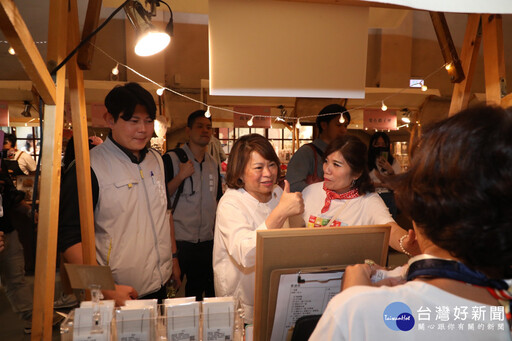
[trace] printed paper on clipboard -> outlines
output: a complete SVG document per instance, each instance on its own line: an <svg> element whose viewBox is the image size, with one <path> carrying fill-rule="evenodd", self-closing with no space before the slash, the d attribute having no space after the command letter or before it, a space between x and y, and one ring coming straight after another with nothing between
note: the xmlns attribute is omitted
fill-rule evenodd
<svg viewBox="0 0 512 341"><path fill-rule="evenodd" d="M279 286L278 291L272 331L271 341L285 341L290 329L294 326L297 319L303 316L322 314L331 298L340 292L342 278L344 271L339 268L335 271L331 270L328 272L300 272L280 274Z"/></svg>

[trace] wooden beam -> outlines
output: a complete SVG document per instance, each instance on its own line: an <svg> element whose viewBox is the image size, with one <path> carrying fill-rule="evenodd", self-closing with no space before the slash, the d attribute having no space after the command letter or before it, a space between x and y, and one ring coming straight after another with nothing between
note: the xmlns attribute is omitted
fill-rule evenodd
<svg viewBox="0 0 512 341"><path fill-rule="evenodd" d="M72 115L76 168L80 216L80 221L82 241L83 263L91 265L97 265L96 258L93 206L90 165L86 105L83 72L78 68L76 55L69 62L68 68L69 88ZM68 44L68 50L73 50L78 43L79 37L79 30L78 13L76 0L71 0L70 4Z"/></svg>
<svg viewBox="0 0 512 341"><path fill-rule="evenodd" d="M449 111L449 116L452 116L462 110L467 108L470 96L470 92L477 60L481 39L481 14L469 14L462 48L461 53L461 60L463 71L466 77L463 81L454 85L451 103Z"/></svg>
<svg viewBox="0 0 512 341"><path fill-rule="evenodd" d="M456 83L460 82L465 78L463 70L454 44L445 18L444 13L438 12L429 12L431 17L432 21L445 63L447 64L451 64L451 68L447 70L450 77L452 83Z"/></svg>
<svg viewBox="0 0 512 341"><path fill-rule="evenodd" d="M32 340L51 340L52 334L53 310L55 278L60 190L61 162L64 106L66 83L66 67L62 67L56 74L56 88L55 105L46 105L44 118L42 154L41 185L36 260L33 313L32 318ZM57 0L51 0L50 4L48 60L54 60L58 63L64 59L66 54L67 14L67 1Z"/></svg>
<svg viewBox="0 0 512 341"><path fill-rule="evenodd" d="M486 99L487 104L492 105L501 105L501 98L506 95L505 69L503 45L502 19L501 15L483 15L482 18L483 38L484 50L484 67L485 77Z"/></svg>
<svg viewBox="0 0 512 341"><path fill-rule="evenodd" d="M43 99L47 104L54 104L56 96L55 89L55 85L47 69L44 61L40 54L28 29L13 0L0 0L0 27L9 43L14 49L18 58L30 79L34 84L37 90Z"/></svg>
<svg viewBox="0 0 512 341"><path fill-rule="evenodd" d="M99 21L100 14L102 5L102 0L89 0L82 35L82 40L90 34L93 30L97 28ZM82 47L81 47L78 53L78 64L82 70L90 70L92 63L92 61L94 50L93 46L90 44L86 44ZM89 40L93 45L95 42L96 36L94 36ZM77 42L73 48L78 44L78 39Z"/></svg>

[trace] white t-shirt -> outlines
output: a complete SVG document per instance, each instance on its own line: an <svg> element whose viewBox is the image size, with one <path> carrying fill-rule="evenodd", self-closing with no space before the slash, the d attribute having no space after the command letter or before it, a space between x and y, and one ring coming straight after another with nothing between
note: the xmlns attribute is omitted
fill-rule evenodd
<svg viewBox="0 0 512 341"><path fill-rule="evenodd" d="M306 227L319 227L326 226L329 221L335 216L337 217L330 226L346 226L369 225L386 224L394 221L387 207L378 194L374 193L369 193L354 199L350 199L340 200L336 199L332 200L328 212L320 213L325 204L326 192L323 188L323 181L307 186L302 193L305 207L303 217Z"/></svg>
<svg viewBox="0 0 512 341"><path fill-rule="evenodd" d="M309 341L344 340L388 340L393 341L408 340L448 340L452 341L461 340L512 340L508 324L502 313L502 306L490 306L462 298L420 281L412 281L402 285L391 287L354 286L345 290L333 298L329 303ZM414 321L412 329L405 331L398 329L393 317L397 317L390 308L386 310L388 306L395 302L403 303L409 307ZM387 326L394 324L395 331ZM398 314L405 312L398 308Z"/></svg>
<svg viewBox="0 0 512 341"><path fill-rule="evenodd" d="M214 237L213 259L214 279L215 291L217 296L233 296L240 301L245 313L245 322L251 324L253 319L253 314L255 283L256 243L256 231L267 229L265 221L268 216L279 203L282 193L282 188L275 186L270 201L263 204L243 189L228 189L224 194L218 204Z"/></svg>
<svg viewBox="0 0 512 341"><path fill-rule="evenodd" d="M35 161L32 157L32 156L25 152L18 150L17 150L14 155L14 159L18 161L18 163L19 167L24 174L27 175L31 172L35 171L37 166L36 162Z"/></svg>

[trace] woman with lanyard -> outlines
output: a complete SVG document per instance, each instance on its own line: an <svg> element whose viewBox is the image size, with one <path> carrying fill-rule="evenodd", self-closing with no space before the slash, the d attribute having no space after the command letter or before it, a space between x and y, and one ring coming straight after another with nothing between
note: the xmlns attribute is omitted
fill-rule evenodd
<svg viewBox="0 0 512 341"><path fill-rule="evenodd" d="M330 301L310 340L502 340L511 340L509 317L510 283L501 279L511 277L512 252L512 153L512 112L491 106L467 110L434 125L424 133L413 149L410 170L396 178L395 194L398 206L413 219L415 235L422 254L410 259L407 270L404 265L403 278L384 278L386 286L378 287L379 283L372 283L372 277L386 272L369 260L362 264L348 267L345 272L342 292Z"/></svg>
<svg viewBox="0 0 512 341"><path fill-rule="evenodd" d="M391 226L391 231L389 245L397 251L410 255L418 254L419 250L412 235L412 230L408 232L401 228L394 220L385 204L379 195L374 192L374 187L369 176L367 166L367 149L365 144L355 136L346 135L333 140L328 146L325 152L326 158L323 165L324 175L324 181L310 185L303 190L304 208L303 219L306 227L331 227L365 225L387 224Z"/></svg>

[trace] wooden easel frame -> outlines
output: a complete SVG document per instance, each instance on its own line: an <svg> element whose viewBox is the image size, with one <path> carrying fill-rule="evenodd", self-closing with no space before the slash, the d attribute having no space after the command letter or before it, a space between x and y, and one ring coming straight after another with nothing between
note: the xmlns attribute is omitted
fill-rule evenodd
<svg viewBox="0 0 512 341"><path fill-rule="evenodd" d="M0 26L10 45L14 48L19 59L37 91L45 103L42 154L41 185L34 293L32 327L32 340L50 340L52 336L53 307L60 189L60 180L65 87L66 77L66 65L56 73L55 79L50 75L29 31L13 0L0 0ZM87 135L87 119L85 107L85 97L82 72L78 69L75 58L67 64L68 71L73 123L75 128L75 145L83 255L83 264L96 264L95 253L91 182ZM77 44L79 35L78 16L76 0L67 1L59 0L50 0L50 11L48 49L49 64L53 67L63 60L72 46ZM89 6L101 8L101 0L90 0ZM99 20L99 10L95 19L91 14L88 20Z"/></svg>
<svg viewBox="0 0 512 341"><path fill-rule="evenodd" d="M480 45L482 40L484 45L484 64L486 99L487 105L502 105L506 106L510 105L511 95L506 95L505 69L503 43L502 15L476 14L469 14L461 54L462 67L466 78L461 82L455 84L448 116L452 116L463 109L467 108L471 94L470 92Z"/></svg>

